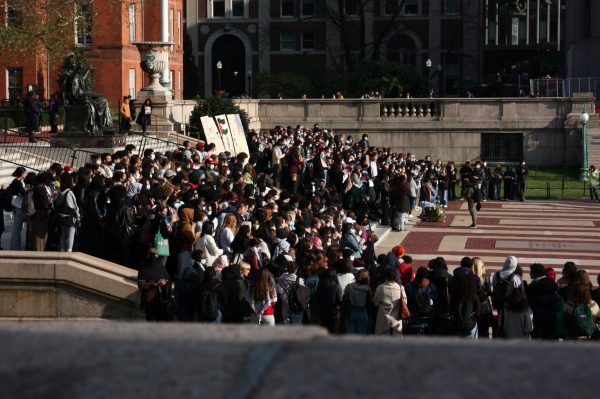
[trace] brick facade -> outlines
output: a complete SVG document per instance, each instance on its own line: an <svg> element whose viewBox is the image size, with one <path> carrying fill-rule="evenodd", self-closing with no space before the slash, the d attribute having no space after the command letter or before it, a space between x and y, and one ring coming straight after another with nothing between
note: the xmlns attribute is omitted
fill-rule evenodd
<svg viewBox="0 0 600 399"><path fill-rule="evenodd" d="M131 93L135 98L136 93L148 82L140 67L140 56L136 46L130 43L137 41L160 41L160 0L134 0L130 1L96 0L93 5L92 43L81 47L89 63L95 66L93 73L94 83L93 90L105 96L113 108L123 97ZM16 54L3 55L0 61L0 66L5 76L0 78L0 98L8 98L8 80L9 69L19 68L23 71L21 97L25 94L30 83L43 99L48 97L46 80L47 72L45 52L41 51L34 57L26 57ZM169 39L174 42L173 50L170 56L170 69L172 73L172 87L175 98L180 99L183 94L183 39L185 34L183 0L169 0L169 8L172 12L173 22L169 21ZM59 65L51 65L50 82L50 93L59 92L58 81L60 70ZM130 33L130 6L135 9L134 23L135 31ZM76 43L76 38L73 34L73 42Z"/></svg>

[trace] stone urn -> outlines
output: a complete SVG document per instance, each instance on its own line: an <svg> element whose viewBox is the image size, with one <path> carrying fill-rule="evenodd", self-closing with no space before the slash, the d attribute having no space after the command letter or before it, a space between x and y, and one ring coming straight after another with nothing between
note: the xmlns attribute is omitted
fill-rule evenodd
<svg viewBox="0 0 600 399"><path fill-rule="evenodd" d="M137 47L141 57L140 65L143 71L149 75L150 79L150 83L142 89L142 91L153 92L164 92L171 91L160 84L160 77L167 67L168 63L169 52L173 44L172 42L150 41L145 42L139 42L133 43Z"/></svg>

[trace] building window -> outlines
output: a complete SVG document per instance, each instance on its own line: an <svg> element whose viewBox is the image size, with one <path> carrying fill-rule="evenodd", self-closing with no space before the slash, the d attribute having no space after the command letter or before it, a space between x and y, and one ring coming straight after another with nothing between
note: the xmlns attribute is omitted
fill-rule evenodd
<svg viewBox="0 0 600 399"><path fill-rule="evenodd" d="M178 70L177 73L177 98L180 99L182 98L182 94L181 87L182 87L181 80L181 71Z"/></svg>
<svg viewBox="0 0 600 399"><path fill-rule="evenodd" d="M294 8L295 4L294 0L281 0L281 17L294 17L295 15Z"/></svg>
<svg viewBox="0 0 600 399"><path fill-rule="evenodd" d="M129 34L129 41L133 43L136 39L136 8L135 4L131 4L128 6L128 10Z"/></svg>
<svg viewBox="0 0 600 399"><path fill-rule="evenodd" d="M311 50L315 49L315 41L314 32L303 32L302 35L302 49L305 50Z"/></svg>
<svg viewBox="0 0 600 399"><path fill-rule="evenodd" d="M182 40L181 29L182 24L181 15L181 11L177 11L177 42L180 47L181 45L181 38Z"/></svg>
<svg viewBox="0 0 600 399"><path fill-rule="evenodd" d="M249 0L207 0L207 8L209 17L214 18L229 18L233 17L240 18L247 17L249 4Z"/></svg>
<svg viewBox="0 0 600 399"><path fill-rule="evenodd" d="M213 4L212 12L212 16L216 18L217 17L225 17L225 0L212 0L212 6Z"/></svg>
<svg viewBox="0 0 600 399"><path fill-rule="evenodd" d="M5 4L6 13L5 24L7 26L16 27L20 27L22 22L22 16L20 7L19 3L15 0L6 0L4 4Z"/></svg>
<svg viewBox="0 0 600 399"><path fill-rule="evenodd" d="M385 0L384 9L384 14L391 15L401 14L408 15L419 15L419 0Z"/></svg>
<svg viewBox="0 0 600 399"><path fill-rule="evenodd" d="M294 32L282 32L281 35L280 43L280 47L281 51L291 51L295 50L295 37Z"/></svg>
<svg viewBox="0 0 600 399"><path fill-rule="evenodd" d="M12 99L18 98L18 97L22 96L23 92L23 72L22 68L11 68L7 70L7 98Z"/></svg>
<svg viewBox="0 0 600 399"><path fill-rule="evenodd" d="M175 71L171 70L169 72L169 79L171 90L174 92L175 88L174 80L174 72ZM176 93L172 93L174 94Z"/></svg>
<svg viewBox="0 0 600 399"><path fill-rule="evenodd" d="M349 15L357 15L358 13L358 0L345 0L344 3L344 9L346 14Z"/></svg>
<svg viewBox="0 0 600 399"><path fill-rule="evenodd" d="M76 10L75 15L75 42L77 46L87 47L92 45L92 17L93 13L92 4L90 1L83 0L77 2L75 6Z"/></svg>
<svg viewBox="0 0 600 399"><path fill-rule="evenodd" d="M444 70L445 80L445 94L452 95L458 94L457 86L458 86L460 79L460 58L458 54L448 53L445 57L445 66Z"/></svg>
<svg viewBox="0 0 600 399"><path fill-rule="evenodd" d="M129 87L128 94L134 98L135 98L136 94L136 70L132 68L133 69L129 69L129 76L128 74L129 82Z"/></svg>
<svg viewBox="0 0 600 399"><path fill-rule="evenodd" d="M444 11L445 15L459 15L460 13L460 1L458 0L445 0L444 3Z"/></svg>
<svg viewBox="0 0 600 399"><path fill-rule="evenodd" d="M244 9L244 0L232 0L231 9L231 15L234 17L244 17L245 14Z"/></svg>
<svg viewBox="0 0 600 399"><path fill-rule="evenodd" d="M302 0L302 16L305 17L311 17L316 15L316 11L315 2L314 0Z"/></svg>

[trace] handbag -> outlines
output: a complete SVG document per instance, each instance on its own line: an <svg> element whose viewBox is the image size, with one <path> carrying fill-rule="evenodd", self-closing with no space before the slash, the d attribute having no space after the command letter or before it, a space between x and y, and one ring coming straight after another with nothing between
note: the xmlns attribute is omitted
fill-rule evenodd
<svg viewBox="0 0 600 399"><path fill-rule="evenodd" d="M158 256L168 256L170 255L169 246L169 241L162 236L159 229L154 238L154 246L157 251Z"/></svg>

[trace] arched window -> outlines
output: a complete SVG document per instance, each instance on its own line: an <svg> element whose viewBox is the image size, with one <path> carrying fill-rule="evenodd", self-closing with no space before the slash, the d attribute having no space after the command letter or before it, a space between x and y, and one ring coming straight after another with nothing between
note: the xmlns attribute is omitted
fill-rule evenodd
<svg viewBox="0 0 600 399"><path fill-rule="evenodd" d="M399 62L403 64L416 65L416 58L417 50L416 45L413 39L407 35L399 33L390 38L387 42L386 47L386 57L389 62Z"/></svg>

